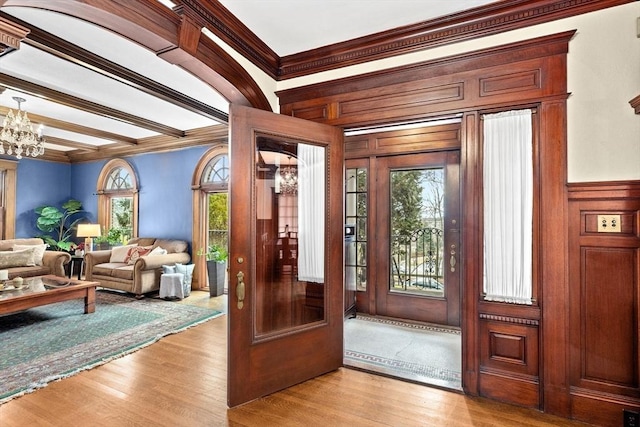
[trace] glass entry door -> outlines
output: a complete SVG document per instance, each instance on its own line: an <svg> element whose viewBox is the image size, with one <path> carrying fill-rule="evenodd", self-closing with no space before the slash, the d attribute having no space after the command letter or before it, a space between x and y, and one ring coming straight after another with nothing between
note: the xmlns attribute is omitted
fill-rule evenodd
<svg viewBox="0 0 640 427"><path fill-rule="evenodd" d="M459 151L380 158L378 163L376 180L378 184L377 229L383 238L377 240L376 250L379 256L388 261L377 266L376 313L380 315L456 326L460 326L459 237Z"/></svg>

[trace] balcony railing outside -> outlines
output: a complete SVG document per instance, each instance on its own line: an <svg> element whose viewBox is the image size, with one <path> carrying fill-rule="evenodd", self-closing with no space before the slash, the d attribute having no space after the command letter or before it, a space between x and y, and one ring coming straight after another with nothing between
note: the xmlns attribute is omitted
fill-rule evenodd
<svg viewBox="0 0 640 427"><path fill-rule="evenodd" d="M433 296L444 296L444 290L443 253L444 247L443 229L426 227L414 231L409 235L396 235L392 237L390 287L391 291L421 294Z"/></svg>

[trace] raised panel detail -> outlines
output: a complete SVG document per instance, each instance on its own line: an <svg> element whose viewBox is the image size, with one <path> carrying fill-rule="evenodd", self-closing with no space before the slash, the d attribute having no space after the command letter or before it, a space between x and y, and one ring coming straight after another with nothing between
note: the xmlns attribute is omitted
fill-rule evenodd
<svg viewBox="0 0 640 427"><path fill-rule="evenodd" d="M402 147L405 149L412 147L420 147L427 148L431 147L436 143L441 145L443 144L459 146L460 136L460 128L458 124L457 126L445 127L443 126L441 130L431 131L426 132L422 131L417 131L411 135L382 137L376 138L376 148L384 150L391 147Z"/></svg>
<svg viewBox="0 0 640 427"><path fill-rule="evenodd" d="M489 358L508 363L525 364L525 348L526 338L523 336L509 335L491 331L490 334Z"/></svg>
<svg viewBox="0 0 640 427"><path fill-rule="evenodd" d="M601 382L605 382L637 388L637 367L638 325L636 321L636 314L638 309L637 290L635 286L638 262L636 248L583 248L583 278L581 304L581 325L583 340L581 348L582 370L582 378Z"/></svg>
<svg viewBox="0 0 640 427"><path fill-rule="evenodd" d="M345 152L368 150L369 146L369 139L365 137L363 138L353 139L349 139L345 141L345 147L344 145Z"/></svg>
<svg viewBox="0 0 640 427"><path fill-rule="evenodd" d="M378 110L383 110L386 112L393 110L411 108L426 105L452 101L462 100L464 97L464 83L457 83L455 84L417 89L411 85L402 85L399 87L391 87L388 93L373 97L369 95L365 98L340 102L340 117L343 118L364 113L372 113Z"/></svg>
<svg viewBox="0 0 640 427"><path fill-rule="evenodd" d="M316 106L306 108L292 109L291 115L298 118L309 120L326 120L328 117L328 109L326 105Z"/></svg>
<svg viewBox="0 0 640 427"><path fill-rule="evenodd" d="M399 153L404 153L426 151L460 149L461 137L460 123L445 124L426 126L418 128L376 132L362 135L350 135L345 138L345 156L348 158Z"/></svg>
<svg viewBox="0 0 640 427"><path fill-rule="evenodd" d="M484 78L480 78L480 96L489 96L507 93L536 89L540 89L540 71L539 69L522 72Z"/></svg>
<svg viewBox="0 0 640 427"><path fill-rule="evenodd" d="M480 325L481 369L489 369L496 372L500 372L504 375L515 374L537 377L539 365L538 354L539 330L538 326L532 326L511 322L507 323L503 322L486 320L481 318Z"/></svg>

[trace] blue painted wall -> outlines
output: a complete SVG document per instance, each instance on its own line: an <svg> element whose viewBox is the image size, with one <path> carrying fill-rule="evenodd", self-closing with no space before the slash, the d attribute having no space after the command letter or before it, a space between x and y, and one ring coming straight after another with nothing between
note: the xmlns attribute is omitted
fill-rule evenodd
<svg viewBox="0 0 640 427"><path fill-rule="evenodd" d="M125 158L135 170L139 181L139 236L180 239L190 242L192 234L192 197L191 182L195 166L209 147L200 146L171 152L145 154ZM34 224L36 216L33 211L36 207L45 204L54 204L58 205L72 197L81 201L91 221L97 221L98 199L96 192L97 179L106 160L69 165L43 161L22 159L18 167L18 185L16 237L29 237L39 234Z"/></svg>
<svg viewBox="0 0 640 427"><path fill-rule="evenodd" d="M18 162L17 173L16 226L16 237L20 238L27 237L33 237L42 233L35 226L37 216L34 211L37 207L44 205L54 205L59 207L70 198L71 178L71 165L67 164L23 158Z"/></svg>

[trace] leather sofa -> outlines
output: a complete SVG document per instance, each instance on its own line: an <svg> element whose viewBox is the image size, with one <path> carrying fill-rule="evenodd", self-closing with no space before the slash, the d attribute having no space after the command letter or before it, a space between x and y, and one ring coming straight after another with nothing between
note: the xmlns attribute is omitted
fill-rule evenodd
<svg viewBox="0 0 640 427"><path fill-rule="evenodd" d="M7 270L9 279L17 277L32 277L52 274L58 276L65 277L65 265L70 262L71 258L69 253L58 251L48 251L43 240L39 238L21 238L15 239L0 240L0 269ZM29 262L25 263L17 262L15 256L16 252L32 246L38 247L42 258L34 261L36 265L26 265L33 263ZM14 259L9 260L10 257Z"/></svg>
<svg viewBox="0 0 640 427"><path fill-rule="evenodd" d="M134 294L140 298L145 294L159 289L160 279L163 265L187 264L190 260L187 241L149 238L133 238L123 247L116 247L109 250L99 250L90 252L85 255L85 280L100 282L100 287L128 292ZM143 251L134 259L131 248ZM144 251L152 251L165 250L166 254L144 253ZM130 256L123 259L119 256L126 251Z"/></svg>

